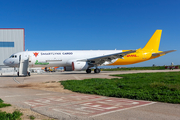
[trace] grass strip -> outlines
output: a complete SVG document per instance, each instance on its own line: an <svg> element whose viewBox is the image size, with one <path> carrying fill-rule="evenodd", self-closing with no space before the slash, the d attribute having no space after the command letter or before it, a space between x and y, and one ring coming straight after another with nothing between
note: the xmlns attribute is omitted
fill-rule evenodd
<svg viewBox="0 0 180 120"><path fill-rule="evenodd" d="M20 118L22 115L23 114L19 111L17 110L15 111L11 114L12 113L8 113L0 111L0 120L18 120L22 119ZM1 98L0 100L0 108L2 108L8 106L12 106L9 104L2 103L4 102Z"/></svg>
<svg viewBox="0 0 180 120"><path fill-rule="evenodd" d="M0 100L0 108L2 108L8 106L12 106L9 104L2 103L4 102L1 98Z"/></svg>
<svg viewBox="0 0 180 120"><path fill-rule="evenodd" d="M12 113L8 113L0 111L0 119L3 120L21 120L21 118L19 118L23 115L22 114L21 112L16 110L17 111L15 111L11 114Z"/></svg>
<svg viewBox="0 0 180 120"><path fill-rule="evenodd" d="M157 101L161 102L174 103L180 103L180 72L167 72L163 73L143 73L118 75L114 75L114 76L123 77L122 79L118 78L108 79L101 79L97 78L81 80L74 80L60 81L66 90L67 89L77 92L89 94L94 94L106 96L110 97L127 98L141 100Z"/></svg>
<svg viewBox="0 0 180 120"><path fill-rule="evenodd" d="M137 67L123 68L118 68L106 69L102 69L102 71L118 71L131 70L164 70L165 68L165 66L156 66L152 67ZM180 66L179 67L180 69Z"/></svg>

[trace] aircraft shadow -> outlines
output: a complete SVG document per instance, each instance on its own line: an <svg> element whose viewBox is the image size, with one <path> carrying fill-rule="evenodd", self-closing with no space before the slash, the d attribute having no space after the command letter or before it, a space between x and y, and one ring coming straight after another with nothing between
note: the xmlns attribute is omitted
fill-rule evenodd
<svg viewBox="0 0 180 120"><path fill-rule="evenodd" d="M23 76L11 75L4 75L0 76L0 78L3 77L25 77L27 76Z"/></svg>

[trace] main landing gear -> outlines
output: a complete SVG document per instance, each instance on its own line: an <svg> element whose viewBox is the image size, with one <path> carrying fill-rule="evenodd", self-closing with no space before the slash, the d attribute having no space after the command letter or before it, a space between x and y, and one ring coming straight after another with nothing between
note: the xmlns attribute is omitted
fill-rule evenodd
<svg viewBox="0 0 180 120"><path fill-rule="evenodd" d="M95 70L94 68L94 73L100 73L100 69L96 68Z"/></svg>
<svg viewBox="0 0 180 120"><path fill-rule="evenodd" d="M95 70L94 68L94 73L100 73L100 69L96 68ZM87 73L91 73L91 69L87 69L86 72Z"/></svg>
<svg viewBox="0 0 180 120"><path fill-rule="evenodd" d="M87 69L86 72L87 73L91 73L91 69Z"/></svg>

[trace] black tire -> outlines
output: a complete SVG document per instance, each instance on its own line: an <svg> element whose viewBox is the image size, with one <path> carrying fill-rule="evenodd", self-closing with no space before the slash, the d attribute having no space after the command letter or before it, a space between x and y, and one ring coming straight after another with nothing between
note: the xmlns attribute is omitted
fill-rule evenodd
<svg viewBox="0 0 180 120"><path fill-rule="evenodd" d="M17 72L17 76L19 77L19 72Z"/></svg>
<svg viewBox="0 0 180 120"><path fill-rule="evenodd" d="M98 69L94 69L94 73L100 73L100 69L96 68Z"/></svg>
<svg viewBox="0 0 180 120"><path fill-rule="evenodd" d="M87 69L86 72L87 73L91 73L91 69Z"/></svg>

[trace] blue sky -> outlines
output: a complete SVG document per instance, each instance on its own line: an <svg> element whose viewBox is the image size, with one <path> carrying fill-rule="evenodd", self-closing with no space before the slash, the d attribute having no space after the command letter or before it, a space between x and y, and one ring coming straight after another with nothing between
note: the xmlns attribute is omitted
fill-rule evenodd
<svg viewBox="0 0 180 120"><path fill-rule="evenodd" d="M127 49L136 49L144 47L156 29L163 29L160 47L161 51L176 49L177 51L156 59L128 66L151 66L152 64L161 65L167 65L173 62L176 64L180 64L180 15L180 0L0 0L0 28L25 28L25 49L32 50L111 50L116 49L120 50Z"/></svg>

